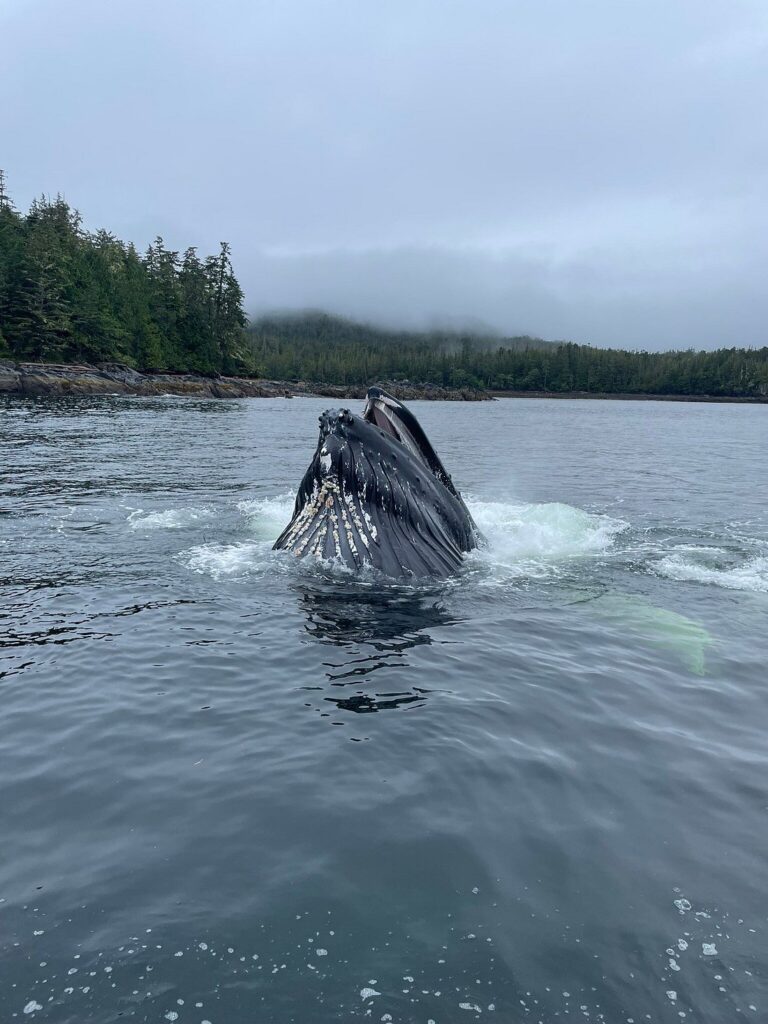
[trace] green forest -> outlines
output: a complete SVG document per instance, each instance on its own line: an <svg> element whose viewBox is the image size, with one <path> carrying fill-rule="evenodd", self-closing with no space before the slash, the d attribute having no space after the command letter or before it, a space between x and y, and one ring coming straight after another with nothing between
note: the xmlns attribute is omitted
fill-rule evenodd
<svg viewBox="0 0 768 1024"><path fill-rule="evenodd" d="M84 231L80 214L61 197L36 199L25 216L15 210L0 170L0 355L19 361L86 363L120 362L143 370L192 371L205 374L255 372L245 331L247 321L243 309L243 295L232 268L229 245L222 242L219 253L201 259L193 246L182 254L167 249L159 236L143 254L105 230Z"/></svg>
<svg viewBox="0 0 768 1024"><path fill-rule="evenodd" d="M0 171L0 358L34 362L122 363L140 370L267 377L274 380L363 385L382 380L490 390L753 397L768 397L768 348L734 348L706 351L644 352L519 337L495 337L463 332L387 330L318 312L263 316L248 324L243 305L243 294L233 270L229 245L222 242L218 253L201 258L193 246L181 253L168 249L159 236L144 253L105 230L85 231L80 214L61 197L36 199L26 216L15 209Z"/></svg>
<svg viewBox="0 0 768 1024"><path fill-rule="evenodd" d="M549 342L529 337L497 338L457 333L388 331L319 313L259 318L249 329L255 360L263 374L274 379L350 384L398 380L452 387L487 389L497 391L537 391L712 396L768 397L768 348L653 353L599 348L566 342Z"/></svg>

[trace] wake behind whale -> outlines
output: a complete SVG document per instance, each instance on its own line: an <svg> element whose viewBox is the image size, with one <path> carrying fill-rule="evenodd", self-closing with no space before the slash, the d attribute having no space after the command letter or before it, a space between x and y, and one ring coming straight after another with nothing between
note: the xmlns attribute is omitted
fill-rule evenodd
<svg viewBox="0 0 768 1024"><path fill-rule="evenodd" d="M344 409L326 411L320 418L320 434L315 455L299 487L293 517L273 547L290 551L297 557L337 559L354 569L373 567L392 577L448 576L457 570L465 553L477 547L483 540L462 498L414 415L401 403L379 388L370 388L362 417Z"/></svg>

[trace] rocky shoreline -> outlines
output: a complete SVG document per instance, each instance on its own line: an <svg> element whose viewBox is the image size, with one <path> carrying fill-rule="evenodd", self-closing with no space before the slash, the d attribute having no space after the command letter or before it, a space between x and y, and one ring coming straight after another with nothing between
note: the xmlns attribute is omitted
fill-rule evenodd
<svg viewBox="0 0 768 1024"><path fill-rule="evenodd" d="M289 382L230 377L206 377L193 374L159 373L143 373L121 364L101 364L97 366L81 364L17 363L0 359L0 393L30 396L69 396L114 395L153 396L173 395L203 398L285 397L317 395L340 399L362 399L367 391L364 386L328 385L306 382ZM429 384L418 384L407 381L393 382L379 382L396 397L405 401L417 399L464 401L489 400L490 396L483 392L471 389L448 389Z"/></svg>
<svg viewBox="0 0 768 1024"><path fill-rule="evenodd" d="M122 364L108 363L98 365L15 362L0 359L0 395L41 396L55 397L101 395L159 396L169 395L202 398L282 397L321 396L339 400L359 400L364 398L367 388L362 385L340 385L301 381L277 381L259 378L213 377L182 373L143 373ZM768 396L730 396L637 394L578 392L508 391L483 391L467 388L445 388L429 383L418 383L405 380L377 382L400 400L477 401L511 398L585 399L768 404Z"/></svg>

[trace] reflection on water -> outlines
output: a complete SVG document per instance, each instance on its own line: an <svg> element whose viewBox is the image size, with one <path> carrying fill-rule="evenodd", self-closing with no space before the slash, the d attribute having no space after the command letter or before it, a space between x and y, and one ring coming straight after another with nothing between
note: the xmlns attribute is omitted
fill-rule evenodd
<svg viewBox="0 0 768 1024"><path fill-rule="evenodd" d="M341 710L364 714L400 708L422 707L433 689L410 684L408 652L419 647L452 642L432 632L462 621L446 608L446 588L415 591L411 589L390 587L362 591L358 583L345 586L326 584L325 588L316 590L303 586L299 592L299 605L306 617L304 628L313 640L334 647L333 659L321 662L330 687L357 687L354 693L325 695L321 700ZM388 672L387 678L365 678L384 670ZM325 686L304 687L325 692Z"/></svg>
<svg viewBox="0 0 768 1024"><path fill-rule="evenodd" d="M363 643L369 644L377 650L402 652L420 644L431 644L433 639L426 630L460 621L446 608L445 598L446 588L416 591L404 588L364 589L354 582L348 586L328 586L315 590L303 586L298 600L307 617L306 631L316 640L342 647Z"/></svg>

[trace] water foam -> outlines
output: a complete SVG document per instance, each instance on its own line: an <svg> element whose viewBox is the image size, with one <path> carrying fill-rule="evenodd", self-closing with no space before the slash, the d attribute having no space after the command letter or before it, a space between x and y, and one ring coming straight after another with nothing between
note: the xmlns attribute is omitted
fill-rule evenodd
<svg viewBox="0 0 768 1024"><path fill-rule="evenodd" d="M270 544L262 542L242 542L233 544L203 544L190 549L179 556L180 561L193 571L211 576L216 579L242 577L265 569L269 563Z"/></svg>
<svg viewBox="0 0 768 1024"><path fill-rule="evenodd" d="M295 499L294 493L284 493L273 497L241 501L237 503L237 510L248 519L255 534L261 539L275 541L292 517Z"/></svg>
<svg viewBox="0 0 768 1024"><path fill-rule="evenodd" d="M625 521L589 512L561 503L538 504L471 500L467 503L478 526L488 541L488 547L481 550L474 556L518 575L535 576L550 575L558 564L582 557L598 555L611 548L617 536L629 527Z"/></svg>
<svg viewBox="0 0 768 1024"><path fill-rule="evenodd" d="M237 579L277 570L282 563L271 555L272 544L290 520L295 499L293 494L283 494L271 497L239 501L236 505L237 511L248 520L248 540L231 543L204 543L181 553L178 557L181 562L194 572L208 575L216 579Z"/></svg>
<svg viewBox="0 0 768 1024"><path fill-rule="evenodd" d="M727 566L711 564L711 555L716 551L712 549L687 549L686 552L676 552L661 559L654 564L654 569L658 574L677 581L699 583L713 585L732 590L768 593L768 557L760 556L749 558L737 565Z"/></svg>
<svg viewBox="0 0 768 1024"><path fill-rule="evenodd" d="M149 530L180 529L193 526L200 522L213 518L216 514L215 509L200 507L198 508L186 508L170 509L146 513L140 509L134 510L128 517L129 526L133 530Z"/></svg>

